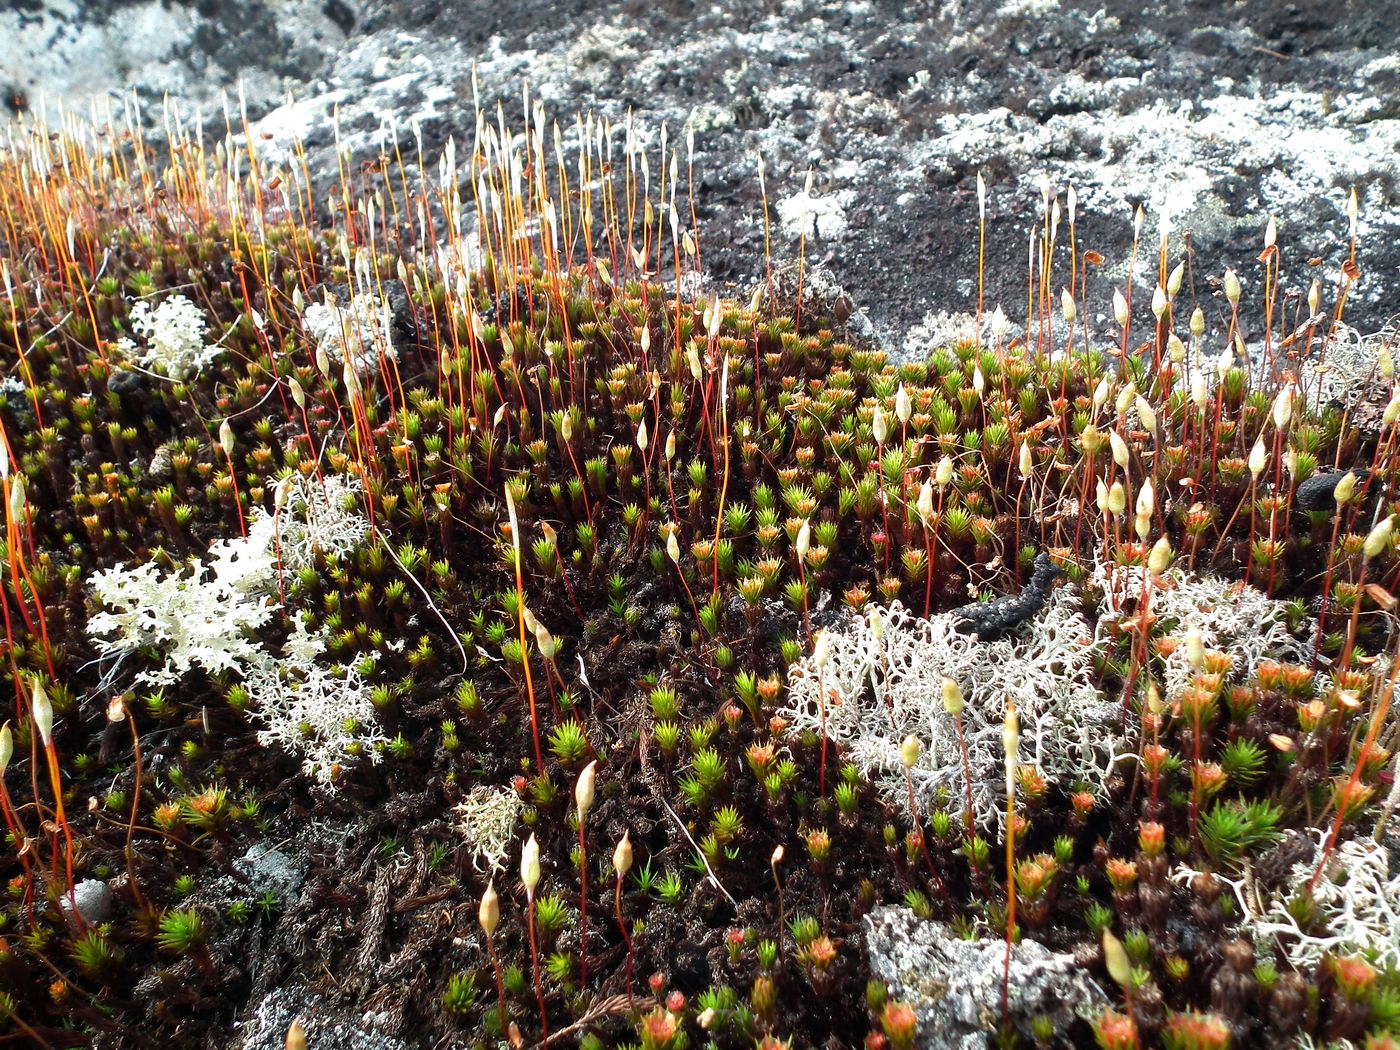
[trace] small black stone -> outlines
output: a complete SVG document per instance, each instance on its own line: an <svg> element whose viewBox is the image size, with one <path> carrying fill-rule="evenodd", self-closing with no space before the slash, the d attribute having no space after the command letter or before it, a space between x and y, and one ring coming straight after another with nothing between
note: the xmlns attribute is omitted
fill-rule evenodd
<svg viewBox="0 0 1400 1050"><path fill-rule="evenodd" d="M1295 491L1295 502L1299 508L1308 511L1329 511L1335 508L1334 493L1335 489L1348 474L1356 474L1358 483L1364 482L1371 474L1370 470L1355 469L1316 474L1299 484Z"/></svg>
<svg viewBox="0 0 1400 1050"><path fill-rule="evenodd" d="M529 294L522 285L517 285L513 294L502 292L491 298L482 314L483 323L494 325L505 324L514 317L523 318L534 308L543 309L543 303L537 300L533 302Z"/></svg>
<svg viewBox="0 0 1400 1050"><path fill-rule="evenodd" d="M109 391L123 397L137 393L144 390L147 384L147 378L138 371L127 369L115 369L108 375L107 386Z"/></svg>
<svg viewBox="0 0 1400 1050"><path fill-rule="evenodd" d="M356 18L354 11L345 3L340 0L327 0L322 6L322 13L344 33L348 35L355 26Z"/></svg>

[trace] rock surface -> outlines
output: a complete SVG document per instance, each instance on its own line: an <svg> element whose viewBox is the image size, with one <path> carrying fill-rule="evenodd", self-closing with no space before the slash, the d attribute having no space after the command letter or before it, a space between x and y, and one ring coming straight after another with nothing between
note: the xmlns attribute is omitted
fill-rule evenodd
<svg viewBox="0 0 1400 1050"><path fill-rule="evenodd" d="M105 882L95 879L84 879L74 885L72 895L62 897L60 903L65 914L71 914L75 908L84 921L90 924L99 924L107 921L110 917L113 909L114 897L110 888Z"/></svg>
<svg viewBox="0 0 1400 1050"><path fill-rule="evenodd" d="M919 1050L983 1050L1000 1020L1005 944L997 939L963 941L946 924L918 919L907 908L879 907L866 918L867 945L873 973L889 985L890 998L910 1003L919 1018ZM1024 1025L1038 1013L1053 1017L1057 1034L1064 1037L1077 1018L1109 1005L1104 993L1070 955L1056 953L1026 938L1011 953L1009 1010Z"/></svg>
<svg viewBox="0 0 1400 1050"><path fill-rule="evenodd" d="M284 1050L286 1034L293 1021L300 1020L306 1035L308 1050L409 1050L409 1044L380 1030L382 1020L371 1010L357 1018L328 1006L317 996L299 988L289 987L279 989L257 1003L249 1016L236 1022L227 1050Z"/></svg>
<svg viewBox="0 0 1400 1050"><path fill-rule="evenodd" d="M778 252L791 258L804 223L812 227L807 257L829 266L890 344L918 353L943 312L969 309L976 295L976 172L989 182L988 303L1025 301L1026 237L1040 209L1039 178L1079 190L1079 247L1099 250L1110 262L1089 286L1090 317L1108 321L1112 280L1122 281L1132 240L1131 210L1145 204L1149 251L1160 213L1191 235L1197 255L1190 286L1213 317L1226 312L1208 280L1234 265L1247 286L1263 278L1256 257L1268 215L1278 218L1286 291L1303 294L1314 275L1335 282L1347 239L1346 196L1353 185L1361 196L1361 282L1348 303L1351 323L1371 331L1400 307L1400 0L1170 0L971 0L914 6L891 0L771 0L763 5L522 0L492 5L423 0L17 0L0 14L0 84L13 109L47 103L86 112L92 90L118 98L133 91L150 113L166 91L224 122L220 91L238 124L237 81L270 154L301 133L312 143L312 163L333 170L333 111L339 106L341 139L366 157L395 144L413 153L415 125L430 159L450 134L466 142L473 131L473 67L482 104L519 118L522 82L563 121L588 109L621 123L630 109L653 136L664 121L683 153L682 124L694 125L703 258L712 278L745 282L758 271L764 245L754 156L764 154Z"/></svg>

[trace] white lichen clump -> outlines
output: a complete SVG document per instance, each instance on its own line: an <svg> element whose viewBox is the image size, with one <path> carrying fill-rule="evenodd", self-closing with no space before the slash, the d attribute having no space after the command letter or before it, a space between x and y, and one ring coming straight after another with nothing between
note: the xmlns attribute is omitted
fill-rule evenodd
<svg viewBox="0 0 1400 1050"><path fill-rule="evenodd" d="M344 766L358 756L368 756L372 762L380 761L379 745L389 739L379 730L371 697L372 688L356 665L327 665L319 659L325 648L325 632L311 634L298 617L279 657L264 649L244 670L244 684L255 706L250 715L263 726L257 737L263 746L278 746L301 757L303 774L327 784L334 782Z"/></svg>
<svg viewBox="0 0 1400 1050"><path fill-rule="evenodd" d="M1390 970L1400 965L1400 876L1391 877L1389 850L1371 838L1358 838L1341 843L1328 860L1312 892L1323 934L1305 932L1288 910L1287 903L1296 894L1306 892L1330 832L1330 827L1311 829L1318 852L1311 860L1294 865L1286 888L1251 925L1256 938L1276 938L1290 960L1303 973L1311 972L1324 955L1364 954L1378 966Z"/></svg>
<svg viewBox="0 0 1400 1050"><path fill-rule="evenodd" d="M273 608L263 597L250 595L240 586L242 577L213 571L201 562L188 569L165 570L150 562L133 566L118 566L99 572L90 581L93 595L104 608L90 616L87 628L103 656L125 656L152 647L165 657L161 665L139 671L135 680L138 684L159 687L175 683L193 666L212 674L237 673L261 656L253 634L271 618Z"/></svg>
<svg viewBox="0 0 1400 1050"><path fill-rule="evenodd" d="M296 572L315 565L316 556L340 557L352 552L368 537L370 522L361 508L361 482L353 476L332 474L306 476L296 473L286 481L285 498L280 511L256 510L250 529L268 529L268 549L280 559L283 571Z"/></svg>
<svg viewBox="0 0 1400 1050"><path fill-rule="evenodd" d="M824 713L826 732L895 805L909 805L900 745L910 733L921 741L922 751L910 772L919 806L926 813L939 789L945 789L950 807L960 814L967 808L968 789L956 724L941 700L943 678L956 681L966 699L961 718L970 769L973 819L984 831L999 827L1005 796L1002 732L1008 698L1014 698L1022 721L1020 764L1067 788L1082 788L1103 796L1117 760L1133 748L1123 740L1121 707L1102 698L1093 666L1093 631L1080 611L1078 597L1063 588L1052 596L1042 614L1011 637L985 643L957 631L949 613L922 620L897 604L852 619L843 630L828 631L814 654L791 666L785 715L796 730L822 731Z"/></svg>
<svg viewBox="0 0 1400 1050"><path fill-rule="evenodd" d="M352 551L368 533L368 522L358 508L359 481L330 474L290 481L280 510L255 512L246 536L213 542L205 559L170 571L151 563L114 567L95 574L90 588L101 607L89 617L88 630L103 657L125 657L147 648L160 652L164 662L137 672L136 684L160 687L176 683L192 668L241 677L254 705L251 716L263 726L257 737L265 745L279 745L302 758L304 773L328 784L350 758L364 753L377 762L376 745L386 740L377 728L370 687L359 666L322 664L325 634L311 634L298 619L287 641L276 654L258 641L257 631L268 623L277 607L277 568L291 572L312 565L317 553L342 554Z"/></svg>
<svg viewBox="0 0 1400 1050"><path fill-rule="evenodd" d="M474 865L480 873L499 872L503 867L513 842L515 826L523 806L518 795L510 789L478 785L452 810L457 818L457 827L465 844L473 851Z"/></svg>
<svg viewBox="0 0 1400 1050"><path fill-rule="evenodd" d="M124 338L116 343L124 356L147 368L161 368L169 378L185 381L196 374L218 354L219 346L206 344L207 324L199 308L187 297L178 294L169 296L153 309L147 300L138 300L131 306L130 319L133 330L142 337L146 347L139 347L132 340Z"/></svg>
<svg viewBox="0 0 1400 1050"><path fill-rule="evenodd" d="M348 365L358 375L376 375L380 370L381 354L384 359L398 360L393 341L393 317L390 305L375 294L366 292L352 296L348 304L341 304L328 294L326 302L309 304L304 312L303 322L318 351L337 364Z"/></svg>
<svg viewBox="0 0 1400 1050"><path fill-rule="evenodd" d="M1368 393L1381 391L1384 387L1384 380L1379 367L1380 352L1383 347L1395 345L1397 330L1392 326L1381 332L1366 336L1349 326L1337 322L1332 327L1332 339L1328 341L1325 355L1315 354L1301 364L1299 377L1310 401L1324 407L1331 405L1345 406ZM1327 331L1324 323L1318 331Z"/></svg>
<svg viewBox="0 0 1400 1050"><path fill-rule="evenodd" d="M1192 629L1199 631L1204 648L1230 655L1232 678L1248 681L1262 662L1305 663L1311 659L1310 648L1291 633L1287 620L1287 603L1270 598L1255 586L1172 568L1155 578L1149 595L1149 611L1158 621L1167 624L1172 635L1181 639ZM1143 566L1097 563L1088 583L1103 595L1097 636L1106 641L1111 631L1136 615L1143 592ZM1174 698L1190 683L1193 674L1184 645L1178 645L1165 659L1164 697Z"/></svg>

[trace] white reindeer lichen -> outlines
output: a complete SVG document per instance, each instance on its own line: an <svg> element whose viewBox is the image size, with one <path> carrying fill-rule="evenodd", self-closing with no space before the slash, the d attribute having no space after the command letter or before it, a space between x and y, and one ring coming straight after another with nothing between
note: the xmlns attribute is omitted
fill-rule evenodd
<svg viewBox="0 0 1400 1050"><path fill-rule="evenodd" d="M118 341L118 348L129 358L146 367L161 366L170 378L184 381L192 377L219 352L219 347L206 344L207 323L198 307L184 295L170 295L154 308L145 300L138 300L131 307L130 322L133 329L146 343L144 349L126 337Z"/></svg>
<svg viewBox="0 0 1400 1050"><path fill-rule="evenodd" d="M465 843L473 852L475 868L482 873L497 872L502 869L512 844L516 822L523 807L519 796L511 789L477 785L453 810L457 818L457 827Z"/></svg>
<svg viewBox="0 0 1400 1050"><path fill-rule="evenodd" d="M328 784L355 754L379 760L377 746L387 740L378 729L369 686L358 666L325 664L318 660L325 647L324 634L310 634L298 618L279 655L258 642L257 631L268 623L276 606L275 572L279 555L283 569L294 571L313 565L316 553L345 554L362 542L369 526L358 507L359 482L352 478L327 474L324 479L296 476L279 512L255 511L245 536L213 542L206 557L187 568L164 570L153 563L104 569L91 580L92 593L102 607L89 617L88 629L103 656L124 656L151 647L162 653L163 664L137 672L136 683L160 687L176 682L191 668L240 676L254 704L250 716L263 726L257 737L264 746L279 745L302 758L304 773Z"/></svg>
<svg viewBox="0 0 1400 1050"><path fill-rule="evenodd" d="M1347 405L1373 392L1380 392L1385 384L1378 365L1381 348L1388 344L1394 348L1397 332L1393 325L1377 333L1364 335L1356 329L1330 319L1319 326L1319 333L1331 331L1325 355L1313 355L1300 366L1300 378L1309 400L1324 407L1332 404Z"/></svg>
<svg viewBox="0 0 1400 1050"><path fill-rule="evenodd" d="M379 745L389 739L380 732L371 698L371 688L357 665L325 665L319 658L325 647L325 633L311 634L298 617L279 657L264 649L244 671L244 683L255 705L250 715L263 726L257 737L263 746L279 746L301 757L303 773L329 785L345 765L361 754L376 763L380 758Z"/></svg>
<svg viewBox="0 0 1400 1050"><path fill-rule="evenodd" d="M1307 663L1312 655L1306 644L1295 637L1288 628L1286 603L1271 598L1253 586L1173 568L1157 577L1150 594L1150 613L1160 622L1170 624L1170 634L1182 638L1192 627L1199 631L1205 648L1230 655L1232 677L1248 681L1263 661ZM1088 580L1091 586L1103 595L1095 639L1105 643L1111 630L1136 615L1143 590L1144 568L1099 562ZM1164 696L1175 697L1188 685L1193 674L1184 646L1179 645L1165 659Z"/></svg>
<svg viewBox="0 0 1400 1050"><path fill-rule="evenodd" d="M1093 627L1085 620L1082 597L1069 587L1055 591L1043 612L1009 637L986 642L958 632L949 613L921 620L896 603L827 633L819 652L791 666L785 715L796 730L825 731L897 806L909 805L899 745L909 733L919 738L924 749L909 773L921 811L930 806L940 789L959 814L967 808L968 789L956 724L939 700L943 677L957 681L967 700L961 717L971 775L973 819L983 829L1000 828L1005 790L1001 733L1007 698L1014 698L1023 723L1021 764L1068 789L1083 788L1106 798L1106 783L1119 761L1134 757L1129 738L1136 721L1130 709L1125 726L1122 701L1102 694L1092 654L1106 651L1119 624L1133 615L1142 594L1143 567L1097 564L1087 580L1090 592L1102 597ZM1150 598L1152 614L1181 634L1195 626L1207 647L1230 654L1233 673L1248 678L1264 659L1305 663L1309 651L1288 629L1285 603L1270 599L1255 588L1173 569L1155 578ZM1175 696L1191 679L1183 646L1166 658L1166 695Z"/></svg>
<svg viewBox="0 0 1400 1050"><path fill-rule="evenodd" d="M923 751L909 772L921 810L926 812L940 788L958 813L965 811L968 790L956 724L940 702L943 678L956 680L966 698L961 718L970 769L973 819L985 831L999 826L1004 795L1002 730L1008 698L1014 698L1023 724L1021 765L1068 787L1082 786L1102 796L1118 758L1132 751L1121 735L1121 706L1102 699L1093 668L1093 632L1080 610L1078 596L1063 588L1052 595L1043 613L1015 635L985 643L955 630L955 618L944 613L925 620L909 613L899 603L850 620L845 629L827 632L822 661L809 656L791 667L785 715L797 730L827 731L894 805L909 805L899 745L909 733L921 739Z"/></svg>
<svg viewBox="0 0 1400 1050"><path fill-rule="evenodd" d="M296 474L291 476L285 502L280 512L270 512L260 508L254 512L252 528L267 529L267 550L275 557L280 557L282 570L290 573L314 566L317 553L334 558L351 553L362 543L369 532L369 522L360 505L361 482L353 476L333 474L307 476Z"/></svg>
<svg viewBox="0 0 1400 1050"><path fill-rule="evenodd" d="M1264 913L1250 924L1256 938L1276 938L1293 965L1303 972L1311 972L1324 955L1366 954L1377 965L1390 970L1400 965L1400 876L1391 877L1389 850L1372 838L1363 837L1342 842L1333 852L1311 894L1319 913L1318 934L1303 931L1287 907L1289 899L1307 888L1331 831L1330 825L1310 830L1318 850L1312 858L1293 867L1285 889L1272 900Z"/></svg>
<svg viewBox="0 0 1400 1050"><path fill-rule="evenodd" d="M126 655L148 647L158 649L165 659L161 665L138 672L136 683L159 687L177 682L192 666L213 674L240 671L261 655L253 633L269 621L273 609L264 598L249 593L241 586L242 578L227 571L211 573L207 565L198 562L192 569L165 570L151 562L134 566L118 566L97 573L90 582L93 594L104 607L90 615L87 628L103 655Z"/></svg>

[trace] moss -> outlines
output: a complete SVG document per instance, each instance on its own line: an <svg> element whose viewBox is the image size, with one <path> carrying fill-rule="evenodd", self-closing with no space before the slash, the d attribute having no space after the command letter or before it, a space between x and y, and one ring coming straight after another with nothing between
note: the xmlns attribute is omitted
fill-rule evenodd
<svg viewBox="0 0 1400 1050"><path fill-rule="evenodd" d="M407 959L405 1036L427 1043L507 1019L528 1041L571 1025L647 1045L904 1045L912 1038L910 990L873 986L860 924L877 904L903 902L969 936L1042 936L1103 976L1098 947L1116 925L1132 948L1132 999L1094 1024L1103 1045L1215 1045L1221 1030L1213 944L1247 919L1226 888L1246 863L1277 874L1257 882L1288 971L1265 981L1239 969L1226 997L1280 1000L1233 1023L1234 1046L1362 1036L1392 1015L1393 965L1362 1004L1310 950L1331 931L1373 931L1376 913L1335 892L1302 892L1369 831L1388 764L1386 660L1398 562L1390 522L1396 426L1385 381L1347 386L1374 410L1368 427L1300 389L1276 329L1254 346L1208 346L1164 245L1159 317L1136 348L1088 330L1062 343L1050 315L1085 313L1083 284L1051 300L1068 260L1051 259L1019 344L999 308L967 339L900 363L844 327L849 311L813 292L802 260L737 296L676 292L704 286L664 158L600 154L596 138L566 150L569 189L530 134L505 146L486 122L453 190L384 165L311 228L303 182L264 167L237 183L192 139L155 162L120 139L102 156L67 131L36 130L0 159L7 269L3 601L6 665L17 699L7 742L3 1014L20 1032L86 1024L100 1005L123 1038L137 1042L224 1029L249 987L237 967L269 924L301 923L259 966L329 973L361 1005L374 999L373 959ZM271 834L304 844L318 873L301 900L204 899L230 855ZM502 887L490 955L443 974L489 877ZM120 872L114 927L91 929L62 904L71 881ZM509 864L530 832L542 856L531 926ZM471 270L444 200L476 207L481 268ZM582 829L571 806L579 766L596 759L600 796ZM1049 1039L1044 1016L1002 1016L985 1004L1004 1041ZM598 869L625 830L638 861L631 881ZM157 688L111 717L90 700L141 684ZM1315 844L1315 860L1279 859L1292 832ZM939 698L950 675L969 695L954 717ZM495 1002L474 983L488 963L501 982ZM1008 697L1015 697L1023 732L1005 734ZM1309 354L1336 341L1315 325ZM35 682L57 718L43 725Z"/></svg>

